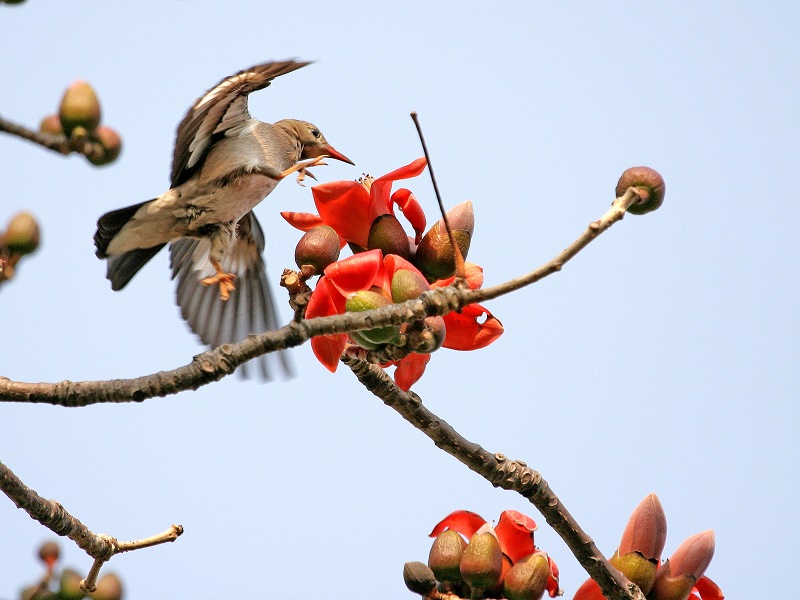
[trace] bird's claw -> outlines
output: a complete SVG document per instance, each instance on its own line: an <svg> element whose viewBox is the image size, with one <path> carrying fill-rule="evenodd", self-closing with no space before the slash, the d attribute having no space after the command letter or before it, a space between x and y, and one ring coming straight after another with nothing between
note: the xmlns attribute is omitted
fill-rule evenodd
<svg viewBox="0 0 800 600"><path fill-rule="evenodd" d="M306 161L300 162L285 170L280 174L280 178L284 178L294 172L298 172L297 183L303 187L303 181L307 175L316 181L316 177L308 170L311 167L328 165L323 161L328 155L320 155L322 156L315 157Z"/></svg>
<svg viewBox="0 0 800 600"><path fill-rule="evenodd" d="M230 298L230 293L236 289L233 281L236 275L219 271L215 275L205 278L200 281L200 285L209 286L219 284L220 294L220 298L222 301L226 301Z"/></svg>

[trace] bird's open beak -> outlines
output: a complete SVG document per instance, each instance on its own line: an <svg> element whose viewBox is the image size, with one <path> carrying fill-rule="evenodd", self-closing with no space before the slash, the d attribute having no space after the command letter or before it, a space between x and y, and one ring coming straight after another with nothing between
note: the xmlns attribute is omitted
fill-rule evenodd
<svg viewBox="0 0 800 600"><path fill-rule="evenodd" d="M344 155L339 152L329 144L324 147L324 153L332 158L354 165L356 164Z"/></svg>

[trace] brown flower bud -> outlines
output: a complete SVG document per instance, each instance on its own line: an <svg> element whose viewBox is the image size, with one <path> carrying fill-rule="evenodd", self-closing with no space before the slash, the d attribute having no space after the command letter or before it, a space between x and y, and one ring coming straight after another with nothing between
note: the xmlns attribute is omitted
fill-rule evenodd
<svg viewBox="0 0 800 600"><path fill-rule="evenodd" d="M60 549L57 543L53 541L44 542L39 549L38 556L50 569L57 561L60 554Z"/></svg>
<svg viewBox="0 0 800 600"><path fill-rule="evenodd" d="M89 595L94 600L120 600L123 596L123 587L120 579L115 573L109 573L102 576L97 583L96 590Z"/></svg>
<svg viewBox="0 0 800 600"><path fill-rule="evenodd" d="M96 166L102 166L110 163L116 160L121 152L122 142L118 133L114 130L106 126L99 126L94 132L93 137L99 143L101 151L97 154L86 155L89 162Z"/></svg>
<svg viewBox="0 0 800 600"><path fill-rule="evenodd" d="M410 246L407 234L398 220L394 215L388 214L377 216L373 222L369 231L367 247L369 250L376 249L380 249L384 255L393 254L398 255L407 260L410 258Z"/></svg>
<svg viewBox="0 0 800 600"><path fill-rule="evenodd" d="M656 171L648 167L641 166L627 169L619 179L615 192L617 197L621 196L631 187L636 188L640 197L640 201L629 207L627 212L636 215L641 215L656 210L662 205L665 194L665 182L662 176Z"/></svg>
<svg viewBox="0 0 800 600"><path fill-rule="evenodd" d="M448 278L455 274L455 255L446 230L443 223L439 221L426 233L418 246L412 261L417 268L431 281ZM470 245L471 237L467 231L454 230L453 235L463 257L466 257Z"/></svg>
<svg viewBox="0 0 800 600"><path fill-rule="evenodd" d="M16 215L10 220L3 238L4 245L12 255L23 255L32 253L37 249L40 243L40 232L38 224L35 218L29 212L21 212Z"/></svg>
<svg viewBox="0 0 800 600"><path fill-rule="evenodd" d="M426 564L419 562L406 562L404 566L403 573L404 582L409 590L422 596L427 596L432 590L436 588L437 583L433 572Z"/></svg>
<svg viewBox="0 0 800 600"><path fill-rule="evenodd" d="M73 83L66 91L62 99L59 111L59 117L63 130L69 138L77 128L82 128L87 132L93 132L101 122L101 108L97 97L93 89L87 82L80 80Z"/></svg>
<svg viewBox="0 0 800 600"><path fill-rule="evenodd" d="M326 225L320 225L310 230L303 235L296 246L295 259L297 266L302 269L305 264L313 268L315 274L321 274L326 267L338 260L340 253L340 238L334 229Z"/></svg>
<svg viewBox="0 0 800 600"><path fill-rule="evenodd" d="M524 558L512 566L503 579L504 596L510 600L539 600L544 594L550 573L550 567L546 556L542 553L536 552Z"/></svg>

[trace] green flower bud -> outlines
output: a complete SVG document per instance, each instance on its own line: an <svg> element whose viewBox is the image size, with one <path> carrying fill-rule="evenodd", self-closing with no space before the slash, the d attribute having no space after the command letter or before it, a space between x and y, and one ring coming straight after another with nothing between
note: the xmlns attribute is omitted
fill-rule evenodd
<svg viewBox="0 0 800 600"><path fill-rule="evenodd" d="M503 582L503 588L505 597L510 600L539 600L544 594L550 573L550 568L546 555L537 552L526 557L514 564L505 576Z"/></svg>
<svg viewBox="0 0 800 600"><path fill-rule="evenodd" d="M382 294L369 290L364 290L353 293L346 301L345 307L348 312L360 312L378 308L392 304L392 301ZM394 343L400 335L398 328L394 326L388 326L365 330L359 332L367 341L376 344Z"/></svg>
<svg viewBox="0 0 800 600"><path fill-rule="evenodd" d="M503 561L502 551L496 535L492 531L480 532L485 528L481 528L474 534L463 553L460 565L460 571L462 578L472 589L474 597L479 597L484 591L496 586L500 583L502 575Z"/></svg>
<svg viewBox="0 0 800 600"><path fill-rule="evenodd" d="M80 574L73 570L67 568L62 571L60 579L59 592L60 595L63 600L82 600L85 596L84 592L81 590L80 585L82 578Z"/></svg>
<svg viewBox="0 0 800 600"><path fill-rule="evenodd" d="M621 555L617 552L609 559L609 563L625 575L626 578L637 585L641 589L643 594L647 595L652 588L655 580L658 566L656 560L648 559L639 551L633 551Z"/></svg>
<svg viewBox="0 0 800 600"><path fill-rule="evenodd" d="M93 132L101 122L101 108L97 97L93 89L87 82L79 80L73 83L66 91L62 99L59 111L59 117L63 130L69 138L77 128L82 128L87 132Z"/></svg>
<svg viewBox="0 0 800 600"><path fill-rule="evenodd" d="M40 243L40 232L38 224L35 218L30 213L22 212L16 215L10 220L3 238L4 245L12 255L23 255L32 253L37 249Z"/></svg>
<svg viewBox="0 0 800 600"><path fill-rule="evenodd" d="M395 273L392 279L391 286L392 299L397 303L401 303L416 298L424 292L429 290L430 286L423 276L417 272L404 269L399 269Z"/></svg>
<svg viewBox="0 0 800 600"><path fill-rule="evenodd" d="M120 579L115 573L109 573L102 576L97 583L96 590L89 595L93 600L120 600L123 596L123 587Z"/></svg>
<svg viewBox="0 0 800 600"><path fill-rule="evenodd" d="M418 246L412 261L415 266L431 281L448 278L455 274L455 255L445 227L442 221L438 221L425 235ZM466 258L469 248L472 234L464 230L453 230L453 235L464 259Z"/></svg>
<svg viewBox="0 0 800 600"><path fill-rule="evenodd" d="M438 580L444 583L448 582L459 583L461 579L460 567L462 556L467 544L460 534L451 529L447 529L436 537L433 543L429 554L428 565L432 570Z"/></svg>

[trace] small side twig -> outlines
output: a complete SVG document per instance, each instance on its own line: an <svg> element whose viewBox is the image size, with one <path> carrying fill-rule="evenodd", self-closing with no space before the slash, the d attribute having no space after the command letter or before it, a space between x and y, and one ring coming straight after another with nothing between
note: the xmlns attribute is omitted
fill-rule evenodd
<svg viewBox="0 0 800 600"><path fill-rule="evenodd" d="M58 535L68 537L95 560L86 579L82 580L81 587L88 593L94 591L97 576L102 565L118 553L174 541L183 533L183 526L174 524L164 532L138 541L128 542L119 542L113 537L103 534L96 534L79 520L66 511L60 503L45 499L26 485L4 464L0 461L0 489L20 508L26 511L28 515Z"/></svg>
<svg viewBox="0 0 800 600"><path fill-rule="evenodd" d="M103 153L102 145L85 137L70 139L63 135L54 135L33 130L0 117L0 132L4 132L21 138L63 155L68 155L73 152L82 154L86 156L97 156Z"/></svg>

